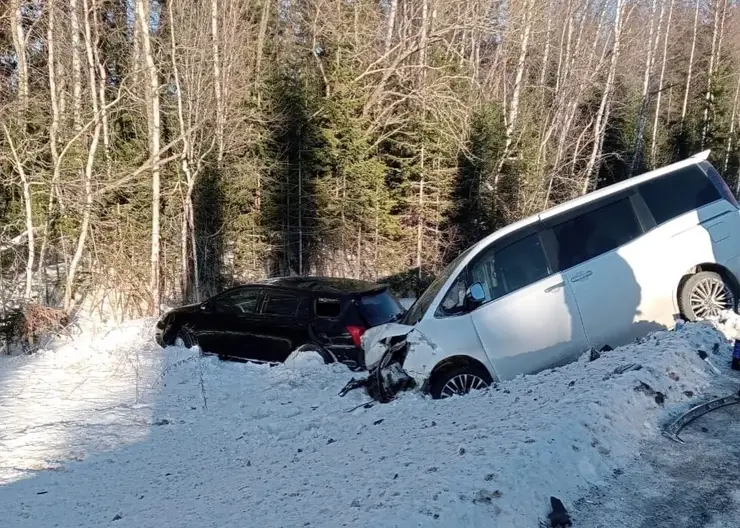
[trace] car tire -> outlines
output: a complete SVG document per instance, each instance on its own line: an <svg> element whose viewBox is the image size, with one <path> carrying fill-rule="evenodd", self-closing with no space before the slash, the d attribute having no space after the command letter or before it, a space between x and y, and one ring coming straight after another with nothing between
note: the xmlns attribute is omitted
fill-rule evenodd
<svg viewBox="0 0 740 528"><path fill-rule="evenodd" d="M187 349L192 348L197 345L197 340L195 334L188 327L182 326L178 331L176 335L175 339L173 343L176 346L181 346Z"/></svg>
<svg viewBox="0 0 740 528"><path fill-rule="evenodd" d="M462 395L466 394L472 390L479 390L489 387L493 382L491 375L485 368L472 364L457 366L451 367L440 372L435 375L429 388L429 392L434 399L443 399L457 394Z"/></svg>
<svg viewBox="0 0 740 528"><path fill-rule="evenodd" d="M314 352L321 356L325 364L333 363L337 361L336 357L329 351L318 345L309 343L300 346L291 354L307 353Z"/></svg>
<svg viewBox="0 0 740 528"><path fill-rule="evenodd" d="M728 309L736 310L737 304L737 294L734 289L718 272L703 271L690 276L682 285L678 298L679 309L684 318L689 321L696 321L719 315L720 312Z"/></svg>

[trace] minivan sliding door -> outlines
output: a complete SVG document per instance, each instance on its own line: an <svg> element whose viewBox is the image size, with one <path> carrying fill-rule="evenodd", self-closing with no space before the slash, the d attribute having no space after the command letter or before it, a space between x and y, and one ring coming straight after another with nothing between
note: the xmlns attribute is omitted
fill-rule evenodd
<svg viewBox="0 0 740 528"><path fill-rule="evenodd" d="M546 256L540 235L536 232L515 240L494 244L475 258L468 266L468 282L480 284L485 292L485 302L470 313L481 342L500 379L509 379L519 374L536 372L566 363L587 349L587 341L574 298L562 275L551 267Z"/></svg>
<svg viewBox="0 0 740 528"><path fill-rule="evenodd" d="M662 327L661 321L651 320L650 299L646 297L644 290L650 291L651 274L660 269L659 258L642 237L643 229L634 208L629 194L623 194L575 211L566 217L544 222L553 228L545 233L551 255L568 284L572 288L590 345L597 348L607 345L615 348ZM656 294L649 292L651 298Z"/></svg>

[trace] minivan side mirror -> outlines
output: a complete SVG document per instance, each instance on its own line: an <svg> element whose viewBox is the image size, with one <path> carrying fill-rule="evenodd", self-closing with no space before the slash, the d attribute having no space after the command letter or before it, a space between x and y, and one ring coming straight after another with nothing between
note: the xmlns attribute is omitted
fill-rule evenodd
<svg viewBox="0 0 740 528"><path fill-rule="evenodd" d="M481 305L485 300L485 292L482 285L478 281L468 288L466 292L465 299L466 307L470 310L474 309Z"/></svg>

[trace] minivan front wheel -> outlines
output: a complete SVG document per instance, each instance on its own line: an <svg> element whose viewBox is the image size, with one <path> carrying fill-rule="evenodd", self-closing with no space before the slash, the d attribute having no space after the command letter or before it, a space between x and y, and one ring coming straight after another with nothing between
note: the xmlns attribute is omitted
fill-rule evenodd
<svg viewBox="0 0 740 528"><path fill-rule="evenodd" d="M679 307L683 315L690 321L696 321L718 316L724 310L735 310L737 301L736 295L731 286L717 272L703 271L690 276L683 285L679 297Z"/></svg>
<svg viewBox="0 0 740 528"><path fill-rule="evenodd" d="M435 399L442 399L450 397L454 395L463 395L467 394L472 390L479 390L489 387L493 381L489 373L485 370L474 365L468 365L466 366L454 367L441 373L435 377L429 389L431 396Z"/></svg>

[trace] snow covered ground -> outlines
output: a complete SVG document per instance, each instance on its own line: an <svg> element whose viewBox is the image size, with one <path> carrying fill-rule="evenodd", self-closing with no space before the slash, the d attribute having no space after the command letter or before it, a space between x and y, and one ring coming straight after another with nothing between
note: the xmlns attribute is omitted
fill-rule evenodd
<svg viewBox="0 0 740 528"><path fill-rule="evenodd" d="M224 362L178 348L160 349L151 341L152 320L92 331L34 356L0 359L0 526L40 528L50 526L244 527L341 526L363 527L534 526L548 513L550 494L561 498L569 509L582 497L634 464L642 445L659 439L659 426L677 413L711 396L737 391L738 379L727 367L731 353L727 337L708 324L688 324L673 332L660 332L634 344L539 375L522 377L487 391L437 402L409 392L387 405L362 406L370 399L358 390L341 399L336 395L352 376L342 365L324 366L308 360L274 367ZM731 337L736 330L728 323L722 329ZM698 350L707 351L709 361L701 360Z"/></svg>

